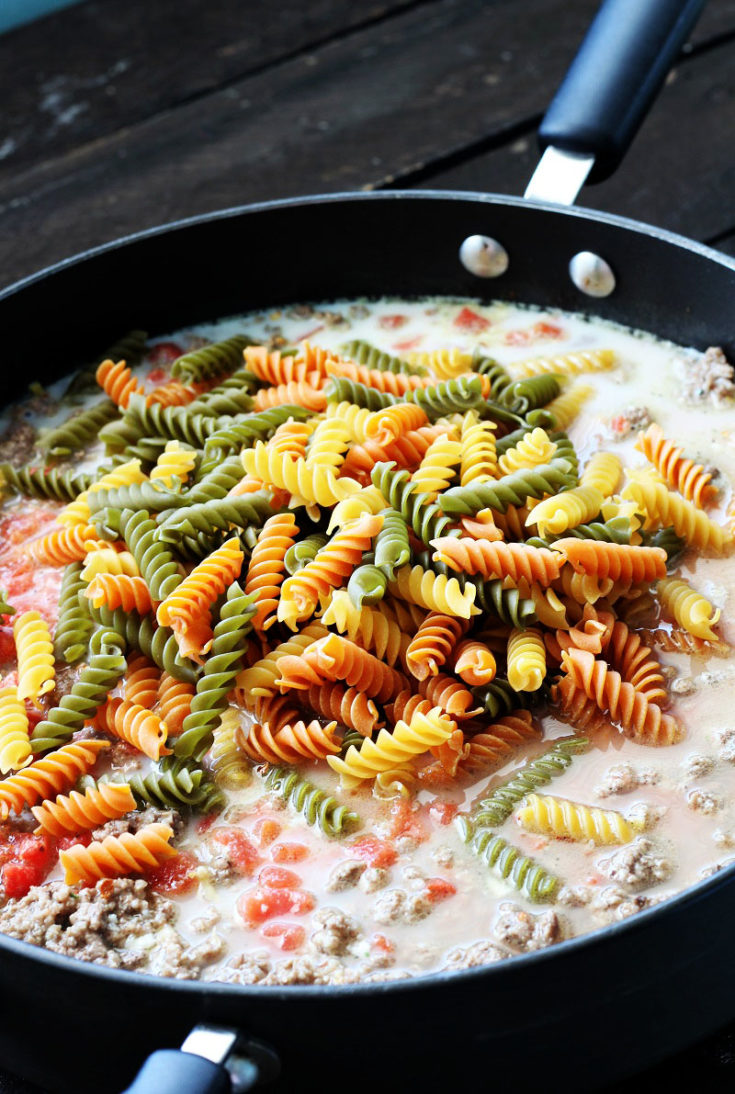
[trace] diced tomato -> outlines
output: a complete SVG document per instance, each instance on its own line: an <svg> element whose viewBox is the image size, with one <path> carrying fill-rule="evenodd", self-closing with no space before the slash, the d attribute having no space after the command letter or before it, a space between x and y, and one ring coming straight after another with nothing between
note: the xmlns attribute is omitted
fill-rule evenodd
<svg viewBox="0 0 735 1094"><path fill-rule="evenodd" d="M371 940L373 948L381 951L385 953L390 953L394 952L395 947L393 943L382 934L376 934L372 936Z"/></svg>
<svg viewBox="0 0 735 1094"><path fill-rule="evenodd" d="M149 874L148 879L149 884L155 892L167 895L179 895L190 891L196 887L197 881L194 872L199 864L197 858L189 852L180 852L175 857L168 860Z"/></svg>
<svg viewBox="0 0 735 1094"><path fill-rule="evenodd" d="M489 320L483 317L465 305L454 319L454 325L459 328L474 333L478 333L484 331L491 325Z"/></svg>
<svg viewBox="0 0 735 1094"><path fill-rule="evenodd" d="M262 928L261 933L264 937L274 939L281 950L286 951L293 951L303 945L306 936L303 926L277 922L267 924Z"/></svg>
<svg viewBox="0 0 735 1094"><path fill-rule="evenodd" d="M256 864L260 862L260 856L256 848L240 829L233 827L221 826L213 829L209 834L208 839L224 848L230 860L239 873L245 876L251 875Z"/></svg>
<svg viewBox="0 0 735 1094"><path fill-rule="evenodd" d="M628 418L623 415L618 415L611 420L610 425L613 432L622 434L627 432L630 423Z"/></svg>
<svg viewBox="0 0 735 1094"><path fill-rule="evenodd" d="M282 827L277 821L269 818L262 818L256 822L253 831L261 846L266 846L273 842L280 834Z"/></svg>
<svg viewBox="0 0 735 1094"><path fill-rule="evenodd" d="M303 860L309 856L309 850L304 844L290 843L278 843L273 846L271 850L271 857L276 862L298 862Z"/></svg>
<svg viewBox="0 0 735 1094"><path fill-rule="evenodd" d="M0 663L4 663L15 659L15 643L14 641L12 627L2 626L0 629Z"/></svg>
<svg viewBox="0 0 735 1094"><path fill-rule="evenodd" d="M75 845L81 844L87 847L92 840L92 835L90 831L84 831L86 832L72 833L57 838L57 847L59 851L66 850Z"/></svg>
<svg viewBox="0 0 735 1094"><path fill-rule="evenodd" d="M524 346L528 345L534 340L530 330L510 330L504 336L504 344L511 346Z"/></svg>
<svg viewBox="0 0 735 1094"><path fill-rule="evenodd" d="M391 804L391 820L389 828L390 837L396 838L402 836L408 836L420 843L429 838L418 814L413 808L411 802L400 799Z"/></svg>
<svg viewBox="0 0 735 1094"><path fill-rule="evenodd" d="M398 859L397 852L389 843L373 835L365 835L354 841L350 846L350 853L367 862L371 867L387 867L393 865Z"/></svg>
<svg viewBox="0 0 735 1094"><path fill-rule="evenodd" d="M533 325L533 331L539 339L544 338L549 340L556 339L560 339L564 337L564 329L558 324L545 321L539 321Z"/></svg>
<svg viewBox="0 0 735 1094"><path fill-rule="evenodd" d="M456 894L457 890L455 885L445 879L439 878L430 878L425 881L426 891L426 895L431 903L438 903Z"/></svg>
<svg viewBox="0 0 735 1094"><path fill-rule="evenodd" d="M217 813L211 813L200 818L196 823L196 830L198 834L203 835L211 828L217 819Z"/></svg>
<svg viewBox="0 0 735 1094"><path fill-rule="evenodd" d="M400 352L406 352L417 348L424 340L424 335L419 335L412 338L398 341L393 344L394 349Z"/></svg>
<svg viewBox="0 0 735 1094"><path fill-rule="evenodd" d="M289 914L302 915L314 909L315 901L311 894L289 889L267 889L258 887L250 892L244 894L237 900L237 910L245 922L250 926L254 926L280 915Z"/></svg>
<svg viewBox="0 0 735 1094"><path fill-rule="evenodd" d="M295 872L279 866L268 866L268 865L259 870L258 879L259 884L271 889L290 888L297 888L301 883L301 878Z"/></svg>
<svg viewBox="0 0 735 1094"><path fill-rule="evenodd" d="M147 358L155 365L165 365L171 363L179 357L183 355L184 351L179 345L174 342L169 341L158 343L148 351Z"/></svg>
<svg viewBox="0 0 735 1094"><path fill-rule="evenodd" d="M455 803L437 800L430 805L429 810L430 815L439 825L448 825L454 818L458 811L458 805Z"/></svg>
<svg viewBox="0 0 735 1094"><path fill-rule="evenodd" d="M398 329L404 326L408 321L408 317L403 314L389 314L381 316L378 320L378 326L386 330Z"/></svg>
<svg viewBox="0 0 735 1094"><path fill-rule="evenodd" d="M168 374L167 374L166 370L160 367L156 367L148 372L146 379L151 382L156 384L160 384L167 379Z"/></svg>
<svg viewBox="0 0 735 1094"><path fill-rule="evenodd" d="M32 835L28 833L21 833L15 839L12 835L9 840L13 845L14 857L3 866L0 875L5 893L8 898L19 898L25 895L32 886L40 884L48 874L56 860L56 850L54 841L50 837Z"/></svg>

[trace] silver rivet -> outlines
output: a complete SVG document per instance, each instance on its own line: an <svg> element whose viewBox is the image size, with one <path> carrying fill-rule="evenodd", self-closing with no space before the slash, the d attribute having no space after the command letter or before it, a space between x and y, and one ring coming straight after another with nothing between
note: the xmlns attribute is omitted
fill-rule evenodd
<svg viewBox="0 0 735 1094"><path fill-rule="evenodd" d="M504 247L495 239L482 235L473 235L466 238L461 245L459 251L459 257L462 264L470 273L476 276L486 278L496 278L505 273L509 264L508 254Z"/></svg>
<svg viewBox="0 0 735 1094"><path fill-rule="evenodd" d="M611 294L616 286L616 278L610 265L600 256L588 251L577 253L569 262L569 274L574 284L581 292L593 297L605 297Z"/></svg>

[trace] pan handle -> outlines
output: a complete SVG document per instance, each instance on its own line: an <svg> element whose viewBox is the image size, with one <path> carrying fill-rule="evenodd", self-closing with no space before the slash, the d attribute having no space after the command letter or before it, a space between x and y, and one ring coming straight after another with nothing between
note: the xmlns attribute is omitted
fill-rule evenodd
<svg viewBox="0 0 735 1094"><path fill-rule="evenodd" d="M540 146L595 159L587 179L591 182L602 181L614 172L628 148L704 6L705 0L604 0L565 78L544 118L539 131Z"/></svg>

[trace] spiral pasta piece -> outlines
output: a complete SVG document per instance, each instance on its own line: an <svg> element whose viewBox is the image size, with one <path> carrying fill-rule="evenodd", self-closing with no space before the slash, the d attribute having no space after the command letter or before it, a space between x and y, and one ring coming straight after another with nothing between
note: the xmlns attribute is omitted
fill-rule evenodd
<svg viewBox="0 0 735 1094"><path fill-rule="evenodd" d="M666 552L660 548L627 545L584 540L569 537L556 541L552 546L553 550L561 552L577 573L593 576L599 579L608 578L615 582L620 579L629 583L649 582L666 576Z"/></svg>
<svg viewBox="0 0 735 1094"><path fill-rule="evenodd" d="M580 484L582 488L588 487L596 490L604 497L608 497L614 494L618 487L622 476L622 462L618 456L612 453L598 452L591 456L582 473L580 480Z"/></svg>
<svg viewBox="0 0 735 1094"><path fill-rule="evenodd" d="M149 590L143 578L139 576L116 575L104 573L94 577L83 593L96 609L103 605L112 610L120 608L127 612L134 610L142 614L146 614L154 609L154 603Z"/></svg>
<svg viewBox="0 0 735 1094"><path fill-rule="evenodd" d="M467 775L475 775L488 772L497 766L506 764L511 757L531 741L538 740L541 736L541 732L533 722L531 714L524 710L517 710L512 713L499 718L468 739L468 753L458 764L458 772Z"/></svg>
<svg viewBox="0 0 735 1094"><path fill-rule="evenodd" d="M558 878L548 872L532 859L486 828L481 827L476 829L470 841L470 847L484 862L531 900L535 902L552 900L560 884Z"/></svg>
<svg viewBox="0 0 735 1094"><path fill-rule="evenodd" d="M116 404L111 399L104 399L90 407L75 411L59 426L41 432L38 443L39 447L53 457L66 457L74 451L82 448L95 439L100 428L118 415Z"/></svg>
<svg viewBox="0 0 735 1094"><path fill-rule="evenodd" d="M92 723L97 729L123 740L153 760L157 760L163 755L169 754L170 750L165 747L169 729L157 714L129 700L116 697L108 700L98 711Z"/></svg>
<svg viewBox="0 0 735 1094"><path fill-rule="evenodd" d="M498 461L498 469L503 476L525 469L536 467L548 463L557 451L557 444L551 440L544 428L537 427L524 435L516 444L501 455Z"/></svg>
<svg viewBox="0 0 735 1094"><path fill-rule="evenodd" d="M96 762L100 752L110 747L108 742L97 740L84 740L63 745L48 756L34 762L29 766L0 782L0 819L5 820L11 810L19 814L26 805L31 806L71 788L80 776L89 772Z"/></svg>
<svg viewBox="0 0 735 1094"><path fill-rule="evenodd" d="M638 632L645 643L667 652L684 653L692 655L707 656L707 655L728 656L732 648L720 639L715 643L700 639L679 628L668 628L661 626L651 629L643 629Z"/></svg>
<svg viewBox="0 0 735 1094"><path fill-rule="evenodd" d="M193 698L195 694L195 688L193 684L179 680L165 671L161 674L157 691L158 715L167 725L170 736L176 736L181 732L185 719L190 712Z"/></svg>
<svg viewBox="0 0 735 1094"><path fill-rule="evenodd" d="M485 482L497 477L497 456L495 436L496 424L488 420L479 421L475 411L467 411L462 420L460 444L461 449L460 486L466 486L473 482Z"/></svg>
<svg viewBox="0 0 735 1094"><path fill-rule="evenodd" d="M549 534L558 535L578 525L591 520L599 514L604 497L597 488L589 486L580 486L545 499L532 508L526 519L526 526L535 525L541 537Z"/></svg>
<svg viewBox="0 0 735 1094"><path fill-rule="evenodd" d="M508 682L516 692L537 691L542 686L546 672L546 650L541 632L533 628L522 630L514 628L509 638L507 654L508 662Z"/></svg>
<svg viewBox="0 0 735 1094"><path fill-rule="evenodd" d="M326 627L319 622L312 622L278 646L264 657L239 673L236 686L238 699L243 705L252 710L255 700L261 697L273 697L278 691L277 682L281 674L277 663L284 656L299 656L314 642L328 634Z"/></svg>
<svg viewBox="0 0 735 1094"><path fill-rule="evenodd" d="M330 468L319 465L307 465L306 460L270 452L264 442L257 442L255 446L242 452L242 463L246 472L275 487L286 490L303 501L329 507L360 490L359 484L352 479L344 477L337 479Z"/></svg>
<svg viewBox="0 0 735 1094"><path fill-rule="evenodd" d="M521 378L537 376L550 373L560 375L576 375L582 373L611 370L616 364L616 356L614 351L610 349L581 351L552 357L538 357L515 363L511 366L514 377Z"/></svg>
<svg viewBox="0 0 735 1094"><path fill-rule="evenodd" d="M327 397L324 391L305 381L292 381L287 383L259 390L256 394L254 400L254 410L259 411L280 406L286 403L295 403L315 412L325 411L327 403Z"/></svg>
<svg viewBox="0 0 735 1094"><path fill-rule="evenodd" d="M411 480L417 490L425 493L432 497L444 490L452 480L461 461L461 442L445 434L434 440L425 454L418 469L411 475Z"/></svg>
<svg viewBox="0 0 735 1094"><path fill-rule="evenodd" d="M53 645L48 626L37 611L27 611L13 620L13 632L18 662L18 698L35 700L54 689L54 660Z"/></svg>
<svg viewBox="0 0 735 1094"><path fill-rule="evenodd" d="M0 770L3 774L24 768L31 761L32 753L29 737L29 724L25 706L18 695L18 689L13 686L0 687Z"/></svg>
<svg viewBox="0 0 735 1094"><path fill-rule="evenodd" d="M422 622L406 651L406 665L410 673L419 681L437 675L440 667L447 662L459 640L469 627L469 620L462 620L437 612L430 612Z"/></svg>
<svg viewBox="0 0 735 1094"><path fill-rule="evenodd" d="M443 515L439 507L427 493L418 492L416 485L405 470L397 470L392 463L379 463L371 470L371 478L374 486L378 488L389 506L398 511L417 536L428 546L431 539L445 533L450 524L450 518Z"/></svg>
<svg viewBox="0 0 735 1094"><path fill-rule="evenodd" d="M327 418L319 422L314 430L305 459L309 466L319 466L328 467L336 471L342 464L349 445L349 432L345 425L336 419Z"/></svg>
<svg viewBox="0 0 735 1094"><path fill-rule="evenodd" d="M651 703L631 684L627 683L603 661L596 659L593 654L573 648L563 653L562 662L564 669L573 685L584 690L586 695L595 701L603 712L609 712L610 717L620 725L625 735L642 743L653 745L675 744L682 736L682 730L678 722L672 716L664 714L656 704Z"/></svg>
<svg viewBox="0 0 735 1094"><path fill-rule="evenodd" d="M670 487L676 490L699 508L713 501L717 494L717 490L711 483L712 475L700 465L685 457L683 450L666 437L658 424L652 423L646 431L639 433L635 447L644 454L663 476Z"/></svg>
<svg viewBox="0 0 735 1094"><path fill-rule="evenodd" d="M341 777L346 786L359 785L360 781L374 778L377 774L400 766L413 757L445 742L458 727L440 708L434 707L429 714L415 713L409 723L399 720L392 733L382 729L375 742L366 738L359 751L353 746L348 749L344 757L329 756L326 761Z"/></svg>
<svg viewBox="0 0 735 1094"><path fill-rule="evenodd" d="M546 405L546 409L555 419L556 427L563 430L568 428L577 417L584 403L594 394L594 390L591 386L583 384L575 384L567 389Z"/></svg>
<svg viewBox="0 0 735 1094"><path fill-rule="evenodd" d="M474 686L481 686L493 680L497 670L496 660L492 652L484 642L468 639L459 643L454 651L454 671L465 683Z"/></svg>
<svg viewBox="0 0 735 1094"><path fill-rule="evenodd" d="M424 377L371 369L366 366L347 361L329 361L326 366L327 374L331 376L343 376L377 390L397 396L401 396L412 389L431 385L433 381Z"/></svg>
<svg viewBox="0 0 735 1094"><path fill-rule="evenodd" d="M109 359L105 359L98 367L96 371L96 380L111 400L124 409L128 406L131 394L135 393L143 394L144 389L133 376L131 370L126 365L125 361L121 360L116 363Z"/></svg>
<svg viewBox="0 0 735 1094"><path fill-rule="evenodd" d="M319 685L311 685L306 694L306 700L311 708L322 717L335 720L342 725L355 730L363 736L368 737L383 724L376 704L368 695L354 687L347 687L339 683L335 683L330 687Z"/></svg>
<svg viewBox="0 0 735 1094"><path fill-rule="evenodd" d="M512 506L521 506L530 498L537 499L574 485L574 468L568 459L556 456L550 463L515 472L493 482L471 483L467 486L453 487L441 494L438 501L444 513L473 516L482 509L490 508L495 512L503 514Z"/></svg>
<svg viewBox="0 0 735 1094"><path fill-rule="evenodd" d="M622 492L623 499L631 499L647 517L647 525L669 525L691 545L699 548L701 552L710 551L720 554L733 539L727 530L716 524L693 503L669 491L665 485L649 480L629 481Z"/></svg>
<svg viewBox="0 0 735 1094"><path fill-rule="evenodd" d="M60 852L60 861L65 873L65 882L69 885L80 884L84 886L92 885L102 878L115 878L133 874L142 874L154 869L177 853L169 842L173 836L173 829L166 824L152 823L141 828L135 833L126 832L118 836L109 836L101 841L92 842L89 846L78 844Z"/></svg>
<svg viewBox="0 0 735 1094"><path fill-rule="evenodd" d="M546 834L557 838L590 841L596 845L620 844L630 842L636 834L633 826L617 811L591 807L564 799L534 794L529 794L525 805L516 813L516 821L527 831Z"/></svg>
<svg viewBox="0 0 735 1094"><path fill-rule="evenodd" d="M159 457L149 476L152 481L161 482L167 489L176 489L177 485L184 484L196 465L196 452L190 448L183 448L178 440L172 440L167 443L163 452Z"/></svg>
<svg viewBox="0 0 735 1094"><path fill-rule="evenodd" d="M70 563L84 559L86 554L85 545L89 541L98 539L98 533L92 525L75 525L70 527L58 529L32 541L28 547L29 554L38 563L56 566L64 566Z"/></svg>
<svg viewBox="0 0 735 1094"><path fill-rule="evenodd" d="M380 443L376 440L367 439L351 447L342 466L342 475L351 476L360 480L368 480L374 466L381 462L393 462L400 468L411 472L418 467L432 443L439 437L446 433L446 427L437 424L423 426L418 429L405 432L387 443Z"/></svg>
<svg viewBox="0 0 735 1094"><path fill-rule="evenodd" d="M316 371L308 361L303 359L297 361L293 355L284 356L278 350L269 352L265 346L255 345L244 348L244 357L247 368L261 380L272 386L289 383L295 381L304 381L311 372Z"/></svg>
<svg viewBox="0 0 735 1094"><path fill-rule="evenodd" d="M355 827L360 824L360 817L336 799L307 780L297 772L286 770L278 766L274 766L267 772L265 783L267 789L278 795L296 811L303 815L308 824L319 827L324 834L332 837L341 835L345 828Z"/></svg>
<svg viewBox="0 0 735 1094"><path fill-rule="evenodd" d="M211 631L209 625L209 607L238 577L242 566L244 555L237 539L233 537L197 566L157 608L156 617L159 625L170 626L177 638L183 653L196 659L211 646ZM206 616L203 629L198 626L202 616Z"/></svg>
<svg viewBox="0 0 735 1094"><path fill-rule="evenodd" d="M283 699L275 700L263 699L260 705L261 720L253 723L247 731L241 724L236 733L238 744L245 754L255 762L297 764L306 759L324 759L340 750L340 746L334 735L334 724L325 728L315 719L306 724L296 708Z"/></svg>
<svg viewBox="0 0 735 1094"><path fill-rule="evenodd" d="M432 545L437 549L433 555L434 560L444 563L452 569L465 574L479 574L486 579L506 578L516 584L522 579L546 587L559 576L563 560L560 555L549 549L532 547L521 543L508 543L446 536L433 540Z"/></svg>
<svg viewBox="0 0 735 1094"><path fill-rule="evenodd" d="M134 655L128 659L128 670L124 685L124 698L150 710L157 702L161 673L157 666L144 655Z"/></svg>
<svg viewBox="0 0 735 1094"><path fill-rule="evenodd" d="M683 579L666 578L657 582L656 591L663 610L689 633L699 638L712 642L719 642L719 637L712 628L719 620L721 613L703 596L697 592Z"/></svg>
<svg viewBox="0 0 735 1094"><path fill-rule="evenodd" d="M341 584L344 579L362 560L363 554L370 549L373 537L380 531L383 521L382 516L366 514L334 535L327 545L301 570L287 578L281 587L281 595L277 611L278 620L285 621L293 630L299 621L307 619L316 609L320 595L324 595L332 588Z"/></svg>
<svg viewBox="0 0 735 1094"><path fill-rule="evenodd" d="M349 639L366 649L374 652L376 657L391 666L404 656L409 640L394 609L383 601L378 610L366 606L356 608L345 590L335 590L321 617L322 624L336 627L338 631L346 633ZM424 614L420 612L409 621L411 626L419 625Z"/></svg>
<svg viewBox="0 0 735 1094"><path fill-rule="evenodd" d="M92 541L85 545L88 550L80 575L82 582L89 583L100 574L109 574L124 575L132 577L140 576L140 571L133 555L128 551L118 551L111 547L89 550Z"/></svg>
<svg viewBox="0 0 735 1094"><path fill-rule="evenodd" d="M477 704L474 694L461 683L447 674L439 673L435 676L429 677L419 682L419 692L421 696L429 700L433 705L440 708L452 717L462 719L479 713L480 709Z"/></svg>
<svg viewBox="0 0 735 1094"><path fill-rule="evenodd" d="M237 790L249 785L251 778L251 768L238 743L238 733L240 726L240 718L236 709L230 708L222 714L220 725L214 729L213 741L209 755L209 763L215 783L227 789Z"/></svg>
<svg viewBox="0 0 735 1094"><path fill-rule="evenodd" d="M469 582L463 590L456 578L448 578L442 574L437 574L418 565L402 567L396 571L395 579L389 583L389 591L403 599L431 610L467 619L480 613L474 603L477 591L475 586Z"/></svg>
<svg viewBox="0 0 735 1094"><path fill-rule="evenodd" d="M146 405L158 404L162 406L185 406L191 403L196 399L198 392L194 385L187 386L176 380L173 380L158 386L146 396Z"/></svg>
<svg viewBox="0 0 735 1094"><path fill-rule="evenodd" d="M447 379L454 378L472 369L473 358L471 354L456 348L435 350L430 352L414 351L407 354L407 359L411 365L418 365L428 370L439 379Z"/></svg>
<svg viewBox="0 0 735 1094"><path fill-rule="evenodd" d="M354 643L338 635L329 634L306 648L300 657L288 656L280 658L278 662L281 675L278 682L280 688L295 688L304 690L323 681L342 681L350 687L354 687L382 703L396 695L405 684L405 677Z"/></svg>
<svg viewBox="0 0 735 1094"><path fill-rule="evenodd" d="M245 592L256 596L257 610L253 620L254 628L258 631L265 631L275 622L281 586L284 578L285 564L285 554L294 543L299 529L291 513L269 516L259 534L257 543L252 552L245 581Z"/></svg>
<svg viewBox="0 0 735 1094"><path fill-rule="evenodd" d="M242 355L250 340L246 336L238 334L219 342L213 343L180 356L173 363L171 369L172 377L185 383L197 382L215 377L234 370L242 361Z"/></svg>
<svg viewBox="0 0 735 1094"><path fill-rule="evenodd" d="M33 806L31 810L38 823L35 833L45 832L54 837L63 837L69 834L93 829L111 820L119 818L136 808L136 803L129 785L124 783L101 783L96 787L91 787L83 793L73 790L68 796L60 795L53 800L46 800L39 806Z"/></svg>

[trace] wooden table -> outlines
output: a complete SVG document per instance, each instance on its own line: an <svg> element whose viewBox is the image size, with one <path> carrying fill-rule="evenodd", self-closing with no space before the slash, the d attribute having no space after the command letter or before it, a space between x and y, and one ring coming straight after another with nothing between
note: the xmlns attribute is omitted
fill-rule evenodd
<svg viewBox="0 0 735 1094"><path fill-rule="evenodd" d="M89 0L0 38L0 84L4 112L0 143L0 280L3 286L73 252L161 222L253 201L316 192L424 187L521 193L536 161L534 131L597 6L597 0L262 0ZM625 214L683 233L735 254L735 0L712 0L618 176L582 194L581 204ZM735 1033L726 1033L652 1071L648 1089L694 1081L707 1092L731 1089ZM0 1094L30 1094L30 1087L0 1076ZM39 352L53 352L53 341L39 340Z"/></svg>

